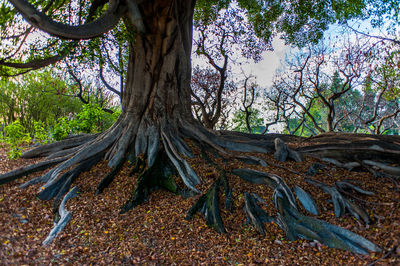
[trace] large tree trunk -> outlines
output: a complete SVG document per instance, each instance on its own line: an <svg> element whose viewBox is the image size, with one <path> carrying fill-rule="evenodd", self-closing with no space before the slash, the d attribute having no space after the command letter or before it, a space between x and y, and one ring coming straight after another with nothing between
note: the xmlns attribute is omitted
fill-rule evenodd
<svg viewBox="0 0 400 266"><path fill-rule="evenodd" d="M141 8L146 31L136 36L135 45L130 52L127 82L123 97L123 109L125 115L130 114L130 119L141 121L145 118L149 124L159 124L165 122L176 123L178 118L191 119L190 96L191 61L192 17L194 1L170 1L161 0L157 1L144 1Z"/></svg>
<svg viewBox="0 0 400 266"><path fill-rule="evenodd" d="M195 1L145 1L140 6L144 24L146 29L144 33L138 34L135 39L135 45L131 45L126 85L124 91L122 106L123 113L118 123L123 127L123 132L113 149L109 154L110 166L115 166L130 146L135 147L136 155L145 152L149 145L156 145L162 132L175 131L180 127L195 123L191 113L190 99L191 57L192 25L192 15Z"/></svg>
<svg viewBox="0 0 400 266"><path fill-rule="evenodd" d="M184 141L185 138L192 138L205 143L221 152L226 153L221 146L227 145L225 139L220 146L213 138L212 132L205 129L192 116L190 101L191 93L190 83L191 79L191 54L193 23L194 0L183 1L166 0L144 1L137 6L140 11L144 29L139 32L130 24L130 20L125 20L126 28L136 37L130 44L127 78L122 97L122 114L114 125L105 132L94 138L87 138L84 144L78 143L73 147L64 142L56 144L58 152L53 158L62 156L62 163L41 177L29 181L26 185L44 181L43 191L39 193L41 198L49 199L65 192L64 184L70 185L72 181L80 172L89 169L82 164L97 161L99 157L106 159L113 170L99 185L98 189L100 193L112 180L114 175L125 161L140 157L145 159L147 168L163 169L172 167L177 171L187 187L196 192L200 192L194 187L201 182L190 166L181 156L192 156L191 151ZM39 156L55 148L48 146L43 149L37 149L22 155L26 157ZM150 183L165 182L166 175L152 176L154 180ZM15 179L17 175L12 174L3 177L5 183ZM36 165L29 168L29 173L43 169L42 165ZM72 166L76 166L75 170L68 171L65 175L59 174ZM28 170L24 169L17 173L19 177ZM144 191L143 184L137 190ZM146 178L150 178L150 174L145 174ZM144 185L150 182L143 180ZM45 163L46 167L53 164ZM148 170L152 173L157 170Z"/></svg>

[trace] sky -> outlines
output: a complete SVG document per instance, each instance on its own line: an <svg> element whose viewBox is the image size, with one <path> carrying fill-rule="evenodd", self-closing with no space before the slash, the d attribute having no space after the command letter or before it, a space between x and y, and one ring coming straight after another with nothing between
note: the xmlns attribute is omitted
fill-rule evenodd
<svg viewBox="0 0 400 266"><path fill-rule="evenodd" d="M275 38L272 43L274 50L272 51L266 51L262 54L263 56L263 60L257 63L253 62L247 65L242 66L245 72L249 74L253 74L256 78L258 84L262 87L268 87L272 85L273 77L276 71L281 65L285 57L285 55L292 47L285 45L283 40L279 38Z"/></svg>
<svg viewBox="0 0 400 266"><path fill-rule="evenodd" d="M280 39L279 37L275 37L272 43L274 50L272 51L266 51L262 54L264 58L259 63L255 63L251 61L248 65L242 65L241 67L245 72L247 74L251 74L255 76L258 84L264 88L269 88L272 84L273 78L276 72L283 64L285 59L285 55L294 49L290 45L285 45L284 40ZM372 28L369 21L359 21L351 22L350 20L349 24L354 28L367 33L379 36L386 36L378 29ZM344 31L343 33L344 27L337 25L332 25L324 34L325 38L333 40L339 38L339 39L343 37ZM353 38L355 38L355 34L352 34Z"/></svg>

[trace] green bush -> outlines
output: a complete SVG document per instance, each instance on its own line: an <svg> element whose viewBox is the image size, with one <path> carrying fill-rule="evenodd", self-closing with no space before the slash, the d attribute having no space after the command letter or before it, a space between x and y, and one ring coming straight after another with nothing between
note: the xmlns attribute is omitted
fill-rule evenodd
<svg viewBox="0 0 400 266"><path fill-rule="evenodd" d="M35 121L34 124L34 139L41 144L42 144L46 143L49 139L49 136L47 131L46 131L44 123L40 121Z"/></svg>
<svg viewBox="0 0 400 266"><path fill-rule="evenodd" d="M21 124L19 120L17 120L12 123L11 123L4 128L5 134L5 140L6 144L10 146L10 150L7 154L10 159L14 159L19 158L22 153L23 148L21 147L24 143L27 144L31 141L29 134L25 132L25 129Z"/></svg>
<svg viewBox="0 0 400 266"><path fill-rule="evenodd" d="M259 110L254 108L250 108L250 112L251 112L249 119L249 123L252 130L252 133L260 133L260 128L262 128L264 124L264 119L260 116L260 112ZM232 121L233 123L233 130L235 131L244 132L248 132L248 130L246 124L246 118L245 112L241 110L237 110L234 114Z"/></svg>
<svg viewBox="0 0 400 266"><path fill-rule="evenodd" d="M52 133L52 138L57 141L61 140L65 138L71 133L77 134L82 133L94 133L103 131L110 127L117 119L121 113L120 109L111 114L104 111L96 104L88 104L84 105L82 111L78 113L74 119L68 120L64 117L57 120Z"/></svg>
<svg viewBox="0 0 400 266"><path fill-rule="evenodd" d="M96 132L101 131L101 124L103 116L103 112L104 112L98 105L89 103L91 104L88 104L83 106L83 110L77 114L76 119L72 120L70 123L72 128L75 133L83 132L84 133L92 133Z"/></svg>
<svg viewBox="0 0 400 266"><path fill-rule="evenodd" d="M57 141L59 141L67 137L69 134L71 130L70 120L69 122L65 117L62 117L58 119L54 126L54 128L52 134L52 138Z"/></svg>
<svg viewBox="0 0 400 266"><path fill-rule="evenodd" d="M66 97L62 95L76 95L76 87L66 82L54 72L50 71L43 71L41 72L31 72L17 80L15 79L0 79L0 120L7 124L11 123L17 118L27 131L34 135L34 121L42 121L48 127L53 127L58 118L73 115L81 111L83 103L77 97Z"/></svg>

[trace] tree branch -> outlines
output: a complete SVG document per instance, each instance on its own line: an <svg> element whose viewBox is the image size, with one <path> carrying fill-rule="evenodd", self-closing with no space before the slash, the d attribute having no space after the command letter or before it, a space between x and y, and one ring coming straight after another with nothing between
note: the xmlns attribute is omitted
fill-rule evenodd
<svg viewBox="0 0 400 266"><path fill-rule="evenodd" d="M9 0L13 5L26 20L32 25L54 36L66 39L73 39L77 40L84 39L90 39L99 36L104 33L115 27L119 21L122 15L122 7L119 0L111 0L107 10L102 16L90 23L82 25L74 26L60 23L53 20L48 16L34 7L26 0Z"/></svg>
<svg viewBox="0 0 400 266"><path fill-rule="evenodd" d="M1 65L14 68L24 69L28 69L33 70L48 66L62 60L65 56L57 55L51 57L42 59L37 59L30 62L20 63L7 62L3 60L0 60L0 65Z"/></svg>
<svg viewBox="0 0 400 266"><path fill-rule="evenodd" d="M101 63L100 62L99 69L99 75L102 82L108 90L109 90L117 95L121 98L121 93L108 84L103 75L103 68Z"/></svg>

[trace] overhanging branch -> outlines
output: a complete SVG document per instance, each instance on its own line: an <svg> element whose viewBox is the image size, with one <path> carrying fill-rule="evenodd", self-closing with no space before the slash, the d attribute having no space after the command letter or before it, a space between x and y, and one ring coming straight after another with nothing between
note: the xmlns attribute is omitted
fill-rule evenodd
<svg viewBox="0 0 400 266"><path fill-rule="evenodd" d="M40 59L33 60L29 62L21 63L7 62L3 60L0 60L0 65L8 67L16 68L21 69L29 69L33 70L45 67L52 64L56 63L64 58L66 56L56 55L51 57Z"/></svg>
<svg viewBox="0 0 400 266"><path fill-rule="evenodd" d="M53 20L45 14L41 12L34 7L26 0L9 0L13 5L26 20L32 25L54 36L66 39L73 39L77 40L82 39L88 39L96 37L106 32L115 27L121 17L122 13L121 5L119 0L110 0L108 8L102 16L90 23L82 25L74 26L60 23Z"/></svg>

